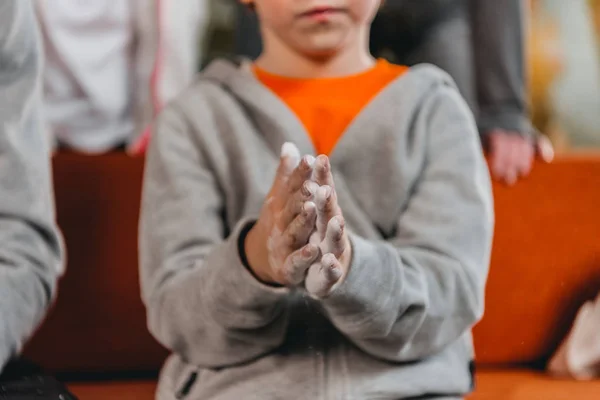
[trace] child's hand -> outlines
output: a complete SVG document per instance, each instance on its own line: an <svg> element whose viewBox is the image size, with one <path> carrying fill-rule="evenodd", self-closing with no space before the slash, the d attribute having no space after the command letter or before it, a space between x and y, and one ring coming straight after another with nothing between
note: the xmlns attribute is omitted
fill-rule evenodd
<svg viewBox="0 0 600 400"><path fill-rule="evenodd" d="M259 219L246 237L245 246L248 262L255 275L264 282L291 286L300 284L304 279L309 266L316 261L320 254L318 244L309 244L309 238L315 227L317 212L313 199L318 186L310 181L313 171L314 157L306 156L301 159L298 150L292 144L286 144L282 149L282 154L274 182L261 211Z"/></svg>
<svg viewBox="0 0 600 400"><path fill-rule="evenodd" d="M329 160L327 156L319 156L315 163L314 179L319 186L316 193L315 199L317 210L317 229L311 237L310 242L318 244L323 257L310 267L305 283L307 291L313 296L320 298L327 296L331 291L335 284L341 281L343 277L347 274L351 258L351 245L345 230L345 221L338 203Z"/></svg>

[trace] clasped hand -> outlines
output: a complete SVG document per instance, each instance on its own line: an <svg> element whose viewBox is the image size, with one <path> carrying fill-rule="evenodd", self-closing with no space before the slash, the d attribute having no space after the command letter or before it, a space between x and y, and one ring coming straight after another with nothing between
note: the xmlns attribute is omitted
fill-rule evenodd
<svg viewBox="0 0 600 400"><path fill-rule="evenodd" d="M342 281L348 271L351 255L351 245L345 230L345 221L338 203L329 158L323 155L316 158L309 155L301 157L297 148L292 143L285 143L282 150L279 164L273 184L263 206L258 220L245 239L245 246L248 262L255 275L263 282L291 287L303 285L310 295L319 298L326 297L338 283Z"/></svg>

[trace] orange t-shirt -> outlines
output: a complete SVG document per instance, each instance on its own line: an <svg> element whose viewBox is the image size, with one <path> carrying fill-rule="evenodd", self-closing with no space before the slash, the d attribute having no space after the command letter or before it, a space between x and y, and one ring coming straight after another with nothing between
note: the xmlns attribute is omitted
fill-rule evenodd
<svg viewBox="0 0 600 400"><path fill-rule="evenodd" d="M267 87L280 97L295 114L303 124L311 138L317 153L329 155L346 129L363 108L385 87L409 68L402 66L393 65L384 60L378 60L375 66L364 72L352 76L329 78L293 78L274 75L254 66L255 76Z"/></svg>

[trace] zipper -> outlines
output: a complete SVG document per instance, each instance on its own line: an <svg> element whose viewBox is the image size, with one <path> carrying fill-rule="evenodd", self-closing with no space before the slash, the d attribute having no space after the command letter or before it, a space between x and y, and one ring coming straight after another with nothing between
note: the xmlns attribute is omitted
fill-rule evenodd
<svg viewBox="0 0 600 400"><path fill-rule="evenodd" d="M198 372L193 372L184 383L179 391L177 392L176 397L177 400L185 399L190 393L196 381L198 376Z"/></svg>

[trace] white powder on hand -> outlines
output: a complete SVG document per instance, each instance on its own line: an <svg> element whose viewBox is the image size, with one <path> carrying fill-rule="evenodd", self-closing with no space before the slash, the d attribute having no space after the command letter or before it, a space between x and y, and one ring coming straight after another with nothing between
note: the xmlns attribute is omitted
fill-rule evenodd
<svg viewBox="0 0 600 400"><path fill-rule="evenodd" d="M288 173L290 173L299 165L301 158L300 151L294 143L290 142L287 142L282 145L281 152L281 156L284 160L286 167Z"/></svg>

